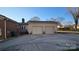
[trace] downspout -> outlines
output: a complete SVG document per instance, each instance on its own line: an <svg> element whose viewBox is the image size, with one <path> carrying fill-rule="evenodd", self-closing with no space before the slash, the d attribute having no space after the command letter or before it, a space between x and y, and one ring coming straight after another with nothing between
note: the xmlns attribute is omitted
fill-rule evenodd
<svg viewBox="0 0 79 59"><path fill-rule="evenodd" d="M8 38L7 37L6 32L6 19L4 19L4 39Z"/></svg>

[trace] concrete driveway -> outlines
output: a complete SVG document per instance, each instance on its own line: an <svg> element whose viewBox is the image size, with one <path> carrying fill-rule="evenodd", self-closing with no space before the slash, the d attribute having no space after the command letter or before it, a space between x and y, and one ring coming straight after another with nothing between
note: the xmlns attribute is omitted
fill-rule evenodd
<svg viewBox="0 0 79 59"><path fill-rule="evenodd" d="M52 35L26 35L15 38L13 38L10 40L0 43L0 50L3 51L61 51L69 49L75 49L79 47L79 34L54 34Z"/></svg>

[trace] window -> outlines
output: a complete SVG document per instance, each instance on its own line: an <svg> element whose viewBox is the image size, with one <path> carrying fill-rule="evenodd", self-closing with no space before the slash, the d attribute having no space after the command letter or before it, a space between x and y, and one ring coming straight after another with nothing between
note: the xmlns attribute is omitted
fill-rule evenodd
<svg viewBox="0 0 79 59"><path fill-rule="evenodd" d="M23 31L25 28L24 24L22 27Z"/></svg>

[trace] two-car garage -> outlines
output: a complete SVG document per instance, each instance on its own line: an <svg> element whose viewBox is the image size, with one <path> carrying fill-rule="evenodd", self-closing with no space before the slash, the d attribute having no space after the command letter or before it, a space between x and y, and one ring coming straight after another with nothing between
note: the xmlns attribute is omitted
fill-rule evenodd
<svg viewBox="0 0 79 59"><path fill-rule="evenodd" d="M52 34L57 31L57 23L52 21L30 21L28 24L28 32L32 34Z"/></svg>
<svg viewBox="0 0 79 59"><path fill-rule="evenodd" d="M53 34L54 32L54 28L52 27L45 27L45 28L41 26L36 26L38 27L33 27L32 32L32 34Z"/></svg>

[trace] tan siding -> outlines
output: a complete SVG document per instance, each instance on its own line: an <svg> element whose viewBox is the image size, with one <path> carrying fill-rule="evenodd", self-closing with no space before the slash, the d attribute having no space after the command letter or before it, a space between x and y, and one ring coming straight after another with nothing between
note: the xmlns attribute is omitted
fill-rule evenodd
<svg viewBox="0 0 79 59"><path fill-rule="evenodd" d="M43 27L43 31L45 31L45 27L52 27L55 32L56 30L57 32L57 24L49 23L29 23L28 28L29 33L31 33L33 28L31 28L36 26L39 27ZM53 27L54 27L55 28L53 28Z"/></svg>

